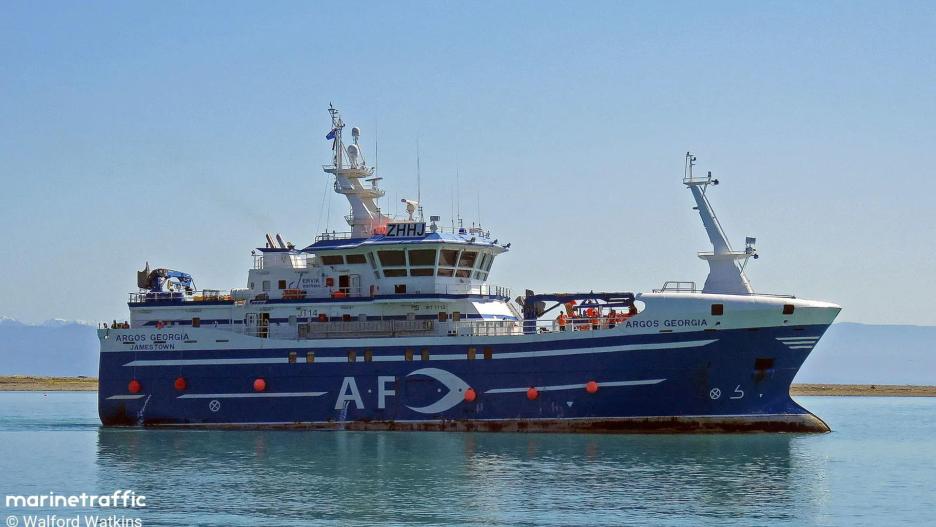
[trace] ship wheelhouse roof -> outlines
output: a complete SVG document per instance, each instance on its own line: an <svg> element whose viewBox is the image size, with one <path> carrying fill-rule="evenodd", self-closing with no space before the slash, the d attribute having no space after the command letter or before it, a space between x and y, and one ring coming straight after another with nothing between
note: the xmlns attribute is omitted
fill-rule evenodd
<svg viewBox="0 0 936 527"><path fill-rule="evenodd" d="M322 264L327 266L359 264L370 264L376 279L431 278L434 282L447 283L452 280L459 283L467 278L486 282L496 256L509 250L484 236L475 236L456 233L433 232L420 236L409 237L377 235L367 238L324 239L304 248L302 252L312 255Z"/></svg>
<svg viewBox="0 0 936 527"><path fill-rule="evenodd" d="M472 247L480 250L485 249L497 254L508 251L506 248L485 238L471 240L475 237L458 234L436 232L427 234L421 237L391 237L380 235L364 238L321 240L304 248L301 252L320 254L325 252L342 251L361 249L382 248L396 246L408 246L428 244L454 244Z"/></svg>

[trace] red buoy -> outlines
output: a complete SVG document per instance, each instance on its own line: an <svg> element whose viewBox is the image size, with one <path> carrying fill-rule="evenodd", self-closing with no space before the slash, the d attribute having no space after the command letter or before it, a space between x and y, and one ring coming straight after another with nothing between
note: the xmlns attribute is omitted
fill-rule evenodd
<svg viewBox="0 0 936 527"><path fill-rule="evenodd" d="M538 398L538 392L537 388L533 387L531 387L527 390L526 394L527 398L532 401Z"/></svg>
<svg viewBox="0 0 936 527"><path fill-rule="evenodd" d="M477 393L476 392L473 388L469 388L465 391L464 396L464 400L467 402L471 402L475 401L477 397Z"/></svg>
<svg viewBox="0 0 936 527"><path fill-rule="evenodd" d="M140 392L142 387L140 382L136 379L132 379L128 384L128 391L133 394L136 394Z"/></svg>
<svg viewBox="0 0 936 527"><path fill-rule="evenodd" d="M180 376L180 377L176 378L174 382L174 386L177 391L184 391L187 387L187 382L185 378Z"/></svg>
<svg viewBox="0 0 936 527"><path fill-rule="evenodd" d="M253 388L255 392L261 392L265 391L266 387L266 381L262 378L256 378L253 384Z"/></svg>
<svg viewBox="0 0 936 527"><path fill-rule="evenodd" d="M599 387L598 383L592 380L593 381L588 381L585 386L586 391L591 394L593 394L597 392L599 388Z"/></svg>

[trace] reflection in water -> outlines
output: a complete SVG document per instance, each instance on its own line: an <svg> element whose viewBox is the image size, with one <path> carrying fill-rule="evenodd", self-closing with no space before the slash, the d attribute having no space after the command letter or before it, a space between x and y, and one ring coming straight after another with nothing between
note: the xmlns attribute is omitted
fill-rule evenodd
<svg viewBox="0 0 936 527"><path fill-rule="evenodd" d="M599 525L629 523L675 523L706 518L725 524L811 519L823 499L824 464L812 458L814 451L797 445L810 437L797 435L677 436L642 435L630 436L521 434L140 430L100 429L97 440L97 462L100 485L133 489L148 496L150 505L144 517L146 524L167 523L302 525L315 521L368 525L378 523L509 525Z"/></svg>

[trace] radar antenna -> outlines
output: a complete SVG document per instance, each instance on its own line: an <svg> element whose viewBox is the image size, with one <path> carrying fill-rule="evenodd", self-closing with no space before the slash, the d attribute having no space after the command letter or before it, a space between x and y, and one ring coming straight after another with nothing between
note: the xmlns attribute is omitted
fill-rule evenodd
<svg viewBox="0 0 936 527"><path fill-rule="evenodd" d="M331 103L328 110L331 117L331 129L325 138L332 141L333 163L323 167L324 172L335 175L334 189L336 193L345 195L350 204L351 213L345 218L351 228L351 238L366 238L383 228L390 220L380 212L377 200L386 194L379 186L380 178L375 176L375 169L368 166L360 143L361 129L354 126L351 131L353 143L346 147L343 142L342 135L345 124L342 120L338 110ZM365 186L362 180L370 185Z"/></svg>
<svg viewBox="0 0 936 527"><path fill-rule="evenodd" d="M690 152L686 152L683 182L690 190L696 203L694 208L698 211L713 248L712 252L699 252L698 256L709 263L710 270L703 289L702 293L743 294L753 294L753 290L744 270L749 258L758 259L754 245L757 239L747 236L745 251L733 251L722 227L706 194L709 185L718 185L719 181L713 178L710 170L704 178L694 176L693 171L697 158ZM738 261L742 262L739 267Z"/></svg>

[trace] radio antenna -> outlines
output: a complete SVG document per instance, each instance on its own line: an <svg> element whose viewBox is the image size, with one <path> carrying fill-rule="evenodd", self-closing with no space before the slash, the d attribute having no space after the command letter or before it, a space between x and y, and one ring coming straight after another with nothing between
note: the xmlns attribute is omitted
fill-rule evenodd
<svg viewBox="0 0 936 527"><path fill-rule="evenodd" d="M421 181L420 160L420 156L419 139L417 138L416 152L417 158L417 199L419 219L420 221L424 221L422 204L421 197Z"/></svg>

